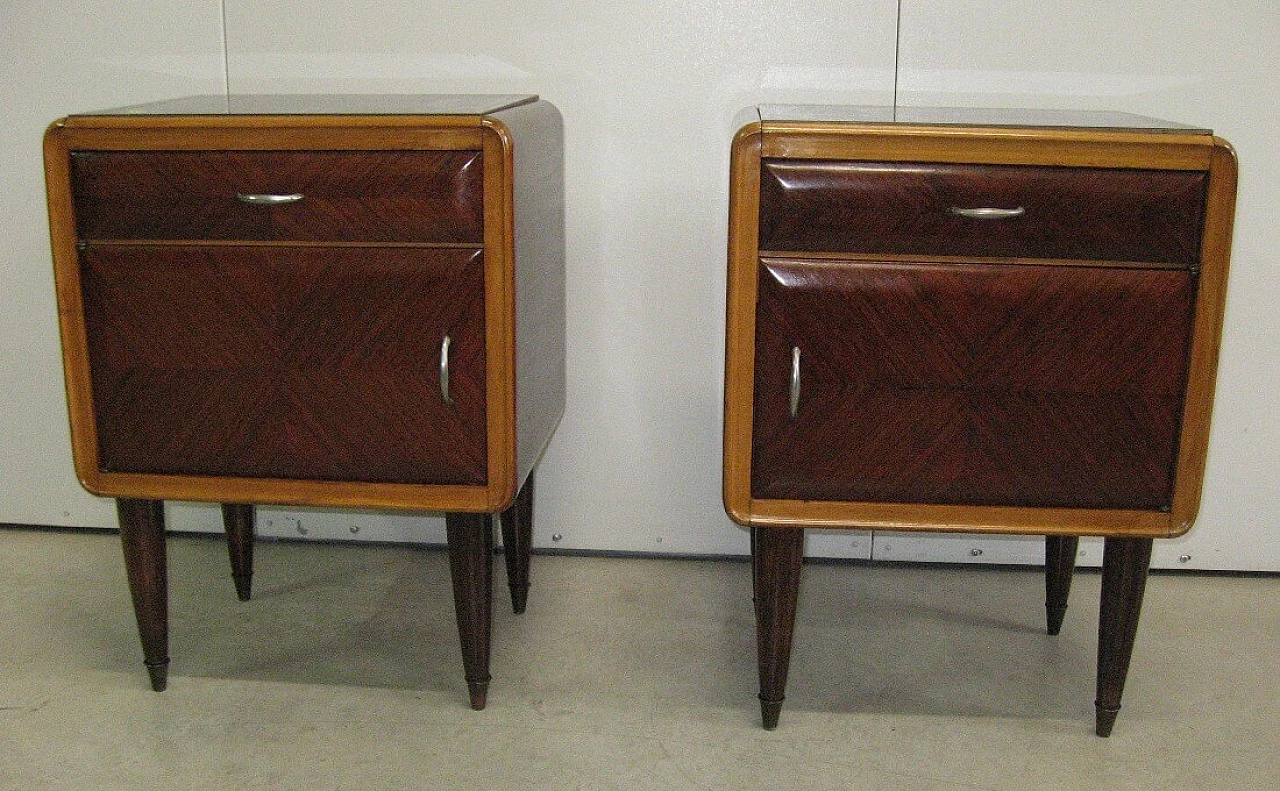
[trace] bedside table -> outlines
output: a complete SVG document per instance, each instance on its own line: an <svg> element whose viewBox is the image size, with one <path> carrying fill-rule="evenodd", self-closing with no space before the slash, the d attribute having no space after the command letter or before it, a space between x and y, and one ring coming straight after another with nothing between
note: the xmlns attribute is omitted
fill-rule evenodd
<svg viewBox="0 0 1280 791"><path fill-rule="evenodd" d="M62 119L51 126L44 140L51 228L75 467L86 490L117 499L129 580L153 688L164 689L168 664L163 499L222 502L237 590L243 600L250 596L254 504L444 511L459 625L472 706L483 709L488 681L493 514L501 512L513 606L523 612L527 587L535 466L562 414L564 401L563 138L559 112L531 96L197 96Z"/></svg>
<svg viewBox="0 0 1280 791"><path fill-rule="evenodd" d="M1199 510L1234 211L1236 164L1229 146L1209 132L1121 114L899 109L795 106L759 109L733 142L730 205L724 460L724 506L736 521L751 528L763 724L776 727L786 682L805 527L1045 534L1049 633L1060 629L1080 535L1105 536L1096 730L1108 735L1119 707L1139 614L1153 539L1187 532Z"/></svg>

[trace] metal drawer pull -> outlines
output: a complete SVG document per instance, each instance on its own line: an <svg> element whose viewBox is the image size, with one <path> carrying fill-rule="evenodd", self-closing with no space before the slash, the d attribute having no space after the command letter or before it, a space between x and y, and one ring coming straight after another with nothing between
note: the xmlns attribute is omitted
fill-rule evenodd
<svg viewBox="0 0 1280 791"><path fill-rule="evenodd" d="M789 406L791 419L794 419L797 415L800 398L800 379L801 351L798 347L793 347L792 354L792 360L790 384L790 399Z"/></svg>
<svg viewBox="0 0 1280 791"><path fill-rule="evenodd" d="M983 207L973 208L951 207L949 210L951 214L972 219L985 220L994 220L1009 219L1024 215L1025 207L1019 206L1014 208L1005 208Z"/></svg>
<svg viewBox="0 0 1280 791"><path fill-rule="evenodd" d="M291 203L299 201L303 199L304 195L300 193L284 194L253 194L237 193L236 197L239 201L250 204L259 205L274 205Z"/></svg>
<svg viewBox="0 0 1280 791"><path fill-rule="evenodd" d="M440 353L440 388L442 400L447 406L453 406L454 403L450 395L450 380L449 357L451 342L451 336L445 335L442 341Z"/></svg>

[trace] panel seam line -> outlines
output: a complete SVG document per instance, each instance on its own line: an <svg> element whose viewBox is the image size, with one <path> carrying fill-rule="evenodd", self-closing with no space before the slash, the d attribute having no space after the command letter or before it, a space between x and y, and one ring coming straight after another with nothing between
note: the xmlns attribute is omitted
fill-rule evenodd
<svg viewBox="0 0 1280 791"><path fill-rule="evenodd" d="M895 123L897 119L898 99L898 90L900 70L901 32L902 0L897 0L896 8L895 33L894 69L893 82L892 111L892 117Z"/></svg>
<svg viewBox="0 0 1280 791"><path fill-rule="evenodd" d="M226 0L220 0L221 30L223 63L224 93L229 100L230 94L229 63L229 52L227 23Z"/></svg>

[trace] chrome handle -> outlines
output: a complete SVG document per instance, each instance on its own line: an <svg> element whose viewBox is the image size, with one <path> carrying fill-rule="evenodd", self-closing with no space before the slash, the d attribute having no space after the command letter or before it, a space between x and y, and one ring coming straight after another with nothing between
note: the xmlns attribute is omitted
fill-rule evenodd
<svg viewBox="0 0 1280 791"><path fill-rule="evenodd" d="M282 194L255 194L237 193L236 197L240 202L257 205L274 205L291 203L299 201L303 199L304 195L300 193Z"/></svg>
<svg viewBox="0 0 1280 791"><path fill-rule="evenodd" d="M453 406L454 402L450 396L450 382L449 355L451 344L451 336L445 335L442 341L440 353L440 388L442 400L447 406Z"/></svg>
<svg viewBox="0 0 1280 791"><path fill-rule="evenodd" d="M798 346L793 348L790 383L790 394L789 409L791 418L794 419L797 415L800 398L800 378L801 352Z"/></svg>
<svg viewBox="0 0 1280 791"><path fill-rule="evenodd" d="M971 219L986 220L994 220L1009 219L1024 215L1025 209L1022 205L1014 208L1005 208L983 207L972 208L952 207L949 210L951 214Z"/></svg>

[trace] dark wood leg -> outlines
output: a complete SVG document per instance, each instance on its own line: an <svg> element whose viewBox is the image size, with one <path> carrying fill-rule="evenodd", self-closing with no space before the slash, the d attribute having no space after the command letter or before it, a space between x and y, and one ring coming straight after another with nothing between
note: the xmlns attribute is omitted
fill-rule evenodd
<svg viewBox="0 0 1280 791"><path fill-rule="evenodd" d="M468 684L472 709L479 710L485 708L489 681L490 641L492 610L492 580L493 546L492 518L489 514L449 513L446 517L446 528L453 584L456 613L464 663L465 676Z"/></svg>
<svg viewBox="0 0 1280 791"><path fill-rule="evenodd" d="M753 567L760 689L759 695L764 729L771 730L777 727L785 691L796 611L803 554L803 528L758 528L754 530Z"/></svg>
<svg viewBox="0 0 1280 791"><path fill-rule="evenodd" d="M127 575L140 635L145 661L153 690L162 692L167 686L168 653L166 553L164 527L163 500L117 499L117 510Z"/></svg>
<svg viewBox="0 0 1280 791"><path fill-rule="evenodd" d="M1062 536L1050 535L1045 537L1045 570L1047 629L1048 635L1059 635L1064 619L1078 550L1079 537L1075 536Z"/></svg>
<svg viewBox="0 0 1280 791"><path fill-rule="evenodd" d="M757 528L753 526L749 528L751 564L753 595L753 603L756 601L755 590L757 583L757 568L758 564L757 541Z"/></svg>
<svg viewBox="0 0 1280 791"><path fill-rule="evenodd" d="M254 527L255 522L253 505L223 504L221 508L227 538L233 578L239 601L250 601L253 571Z"/></svg>
<svg viewBox="0 0 1280 791"><path fill-rule="evenodd" d="M1153 540L1149 538L1106 538L1104 548L1098 654L1097 694L1095 702L1097 736L1109 736L1118 713L1132 653L1147 579Z"/></svg>
<svg viewBox="0 0 1280 791"><path fill-rule="evenodd" d="M500 517L508 582L513 610L517 614L525 613L528 593L533 517L534 485L534 473L532 472L520 490L512 506L502 513Z"/></svg>

